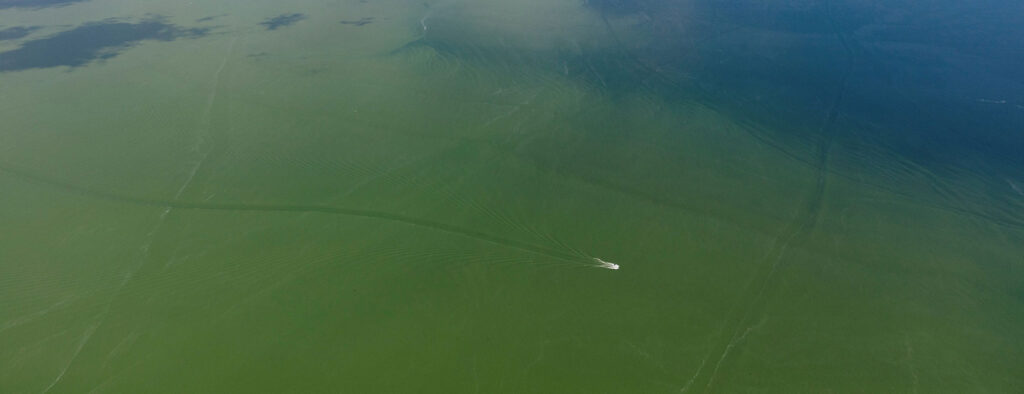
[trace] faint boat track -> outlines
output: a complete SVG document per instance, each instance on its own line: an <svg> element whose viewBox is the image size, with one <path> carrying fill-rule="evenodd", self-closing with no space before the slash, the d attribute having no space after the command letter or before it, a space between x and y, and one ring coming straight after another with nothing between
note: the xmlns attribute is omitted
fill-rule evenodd
<svg viewBox="0 0 1024 394"><path fill-rule="evenodd" d="M74 363L80 353L97 329L102 327L111 308L125 286L145 265L149 258L149 249L166 220L174 208L170 205L165 205L155 224L149 233L141 249L143 254L137 267L122 280L114 292L113 296L104 309L97 317L97 322L88 330L71 358L56 378L43 392L45 394L61 381L68 370ZM235 37L231 41L222 61L214 73L212 86L201 116L198 139L194 150L198 151L206 138L211 136L210 118L219 87L221 75L226 66L239 37ZM173 200L180 198L192 183L196 175L208 160L214 148L212 147L203 152L201 157L192 168L188 176L174 195ZM212 136L210 143L214 143Z"/></svg>
<svg viewBox="0 0 1024 394"><path fill-rule="evenodd" d="M211 145L193 167L185 181L174 196L175 200L181 197L191 184L195 177L207 162L211 154L216 149L216 139L213 135L213 129L211 126L211 120L212 110L215 103L220 84L221 75L224 70L233 51L238 38L236 36L230 43L222 61L213 76L211 89L207 97L207 101L201 116L200 132L198 144L201 145L205 139L209 139ZM200 148L197 144L196 151Z"/></svg>
<svg viewBox="0 0 1024 394"><path fill-rule="evenodd" d="M347 208L322 205L282 204L208 203L140 198L88 188L37 175L4 163L0 163L0 171L6 172L17 177L37 183L51 186L79 194L105 200L131 204L176 209L245 212L294 212L319 213L384 220L462 236L499 245L572 263L592 267L593 263L572 254L454 225L387 212L352 208Z"/></svg>
<svg viewBox="0 0 1024 394"><path fill-rule="evenodd" d="M753 324L744 329L751 317L766 301L765 294L776 271L783 261L787 251L799 237L809 234L816 225L822 209L827 184L829 156L836 134L834 125L839 113L838 108L846 93L852 73L854 53L839 29L832 14L831 3L825 0L826 13L834 34L840 42L847 56L843 73L836 93L827 109L818 134L822 137L816 159L817 174L813 188L809 193L801 210L789 225L785 227L776 240L765 259L768 264L762 264L739 298L737 305L730 311L723 328L731 327L731 334L715 345L709 355L718 354L714 367L706 377L702 375L707 360L702 361L701 366L693 377L681 391L686 393L696 382L698 387L703 386L703 392L710 392L727 357L735 346L744 340L751 331L762 323Z"/></svg>

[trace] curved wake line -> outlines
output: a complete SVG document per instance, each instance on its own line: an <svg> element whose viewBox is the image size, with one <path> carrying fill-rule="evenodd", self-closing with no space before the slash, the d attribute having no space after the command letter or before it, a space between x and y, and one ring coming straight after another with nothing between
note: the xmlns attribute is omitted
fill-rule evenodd
<svg viewBox="0 0 1024 394"><path fill-rule="evenodd" d="M4 163L0 163L0 170L26 180L55 187L79 194L116 202L173 209L244 212L295 212L328 214L384 220L462 236L556 259L576 264L601 268L618 269L618 265L598 259L591 261L568 253L454 225L387 212L361 209L337 207L324 205L280 204L203 203L140 198L87 188L40 176Z"/></svg>
<svg viewBox="0 0 1024 394"><path fill-rule="evenodd" d="M61 381L70 367L77 358L79 354L95 332L99 325L96 324L89 327L86 331L76 347L76 348L67 364L63 367L58 375L42 392L44 394L48 393L53 387Z"/></svg>

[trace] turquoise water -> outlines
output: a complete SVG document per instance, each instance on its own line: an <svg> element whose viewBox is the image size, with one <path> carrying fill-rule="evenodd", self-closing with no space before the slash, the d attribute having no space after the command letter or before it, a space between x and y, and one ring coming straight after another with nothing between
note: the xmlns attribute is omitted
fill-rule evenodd
<svg viewBox="0 0 1024 394"><path fill-rule="evenodd" d="M0 0L0 392L1020 392L1024 382L1024 144L1024 77L1019 69L1020 6L1004 1L875 4L855 1L805 2L781 5L742 1L600 0L350 1L158 3L133 0Z"/></svg>

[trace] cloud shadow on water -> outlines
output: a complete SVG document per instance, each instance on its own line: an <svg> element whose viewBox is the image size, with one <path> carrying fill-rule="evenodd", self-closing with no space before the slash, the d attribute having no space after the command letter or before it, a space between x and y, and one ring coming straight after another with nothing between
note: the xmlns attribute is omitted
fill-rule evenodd
<svg viewBox="0 0 1024 394"><path fill-rule="evenodd" d="M0 0L0 9L23 8L34 9L38 9L56 7L64 7L75 3L87 1L89 0Z"/></svg>
<svg viewBox="0 0 1024 394"><path fill-rule="evenodd" d="M38 26L15 26L13 27L0 29L0 41L20 39L30 34L34 31L42 28Z"/></svg>
<svg viewBox="0 0 1024 394"><path fill-rule="evenodd" d="M151 18L136 23L114 19L89 23L43 38L26 41L18 48L0 53L0 72L6 72L67 66L73 68L84 66L94 61L110 59L117 56L123 51L147 40L160 41L172 41L182 38L196 38L208 35L210 28L184 28L167 23L160 18Z"/></svg>
<svg viewBox="0 0 1024 394"><path fill-rule="evenodd" d="M296 13L290 14L283 14L267 19L259 24L263 26L268 30L276 30L279 28L288 26L294 24L307 18L306 14Z"/></svg>
<svg viewBox="0 0 1024 394"><path fill-rule="evenodd" d="M349 25L353 25L359 27L363 26L367 24L373 23L376 17L364 17L357 20L343 20L338 23Z"/></svg>
<svg viewBox="0 0 1024 394"><path fill-rule="evenodd" d="M229 15L227 14L219 14L217 15L213 15L197 19L196 18L196 22L202 23L205 22L209 22L223 17Z"/></svg>

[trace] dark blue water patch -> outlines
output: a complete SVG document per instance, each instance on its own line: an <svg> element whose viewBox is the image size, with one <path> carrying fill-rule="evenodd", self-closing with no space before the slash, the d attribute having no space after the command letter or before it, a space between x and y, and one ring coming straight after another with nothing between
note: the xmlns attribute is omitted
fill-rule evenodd
<svg viewBox="0 0 1024 394"><path fill-rule="evenodd" d="M27 36L33 32L41 28L40 26L15 26L12 27L0 29L0 41L9 40L19 39Z"/></svg>
<svg viewBox="0 0 1024 394"><path fill-rule="evenodd" d="M19 48L0 53L0 72L8 72L59 67L64 66L73 68L85 66L93 62L114 58L124 51L145 40L160 41L172 41L184 38L190 39L205 36L211 31L207 28L185 28L165 22L162 18L157 17L134 23L115 19L89 23L47 37L24 42Z"/></svg>
<svg viewBox="0 0 1024 394"><path fill-rule="evenodd" d="M217 15L213 15L197 19L196 18L196 22L200 23L213 21L213 20L221 18L228 15L229 14L219 14Z"/></svg>
<svg viewBox="0 0 1024 394"><path fill-rule="evenodd" d="M1024 47L1015 42L1024 34L1018 15L1024 15L1024 3L1001 0L915 2L907 0L868 4L858 0L828 0L781 3L746 0L591 0L581 3L607 20L607 44L569 51L516 50L475 40L473 36L431 27L430 33L392 53L429 49L440 55L495 68L539 67L591 84L610 98L652 94L669 101L697 101L739 122L755 137L795 159L851 179L860 179L855 172L873 168L909 162L918 170L876 183L897 185L920 174L938 185L958 174L974 174L977 182L992 188L974 191L988 201L963 208L960 201L937 199L935 203L1006 223L1024 223L1022 215L978 207L1022 195L1010 186L1024 183L1024 66ZM830 160L828 153L855 151L857 161ZM843 164L825 168L830 161Z"/></svg>
<svg viewBox="0 0 1024 394"><path fill-rule="evenodd" d="M268 18L259 24L266 28L266 30L276 30L280 28L292 25L307 18L306 14L296 13L290 14L282 14L274 17Z"/></svg>
<svg viewBox="0 0 1024 394"><path fill-rule="evenodd" d="M716 22L725 23L768 31L802 34L832 34L837 31L844 33L850 33L873 22L876 11L874 7L847 0L825 0L810 2L766 2L758 0L722 0L713 2L701 3L701 8L712 16Z"/></svg>
<svg viewBox="0 0 1024 394"><path fill-rule="evenodd" d="M89 0L0 0L0 9L22 8L33 9L38 9L54 7L64 7L75 3L87 1Z"/></svg>
<svg viewBox="0 0 1024 394"><path fill-rule="evenodd" d="M353 25L358 27L361 26L372 23L376 19L373 17L364 17L357 20L343 20L338 23L349 25Z"/></svg>
<svg viewBox="0 0 1024 394"><path fill-rule="evenodd" d="M971 171L993 174L1001 183L1007 169L1024 168L1024 93L1024 48L1015 41L1024 34L1018 15L1024 15L1024 4L1002 0L982 0L978 2L939 1L922 4L907 0L871 4L850 0L828 0L794 3L777 3L749 0L690 1L650 0L591 2L588 6L603 5L604 16L616 22L617 12L639 9L649 17L629 28L618 22L608 25L623 30L610 38L622 37L616 53L592 54L586 63L600 78L593 81L609 91L624 89L627 94L640 88L668 96L677 95L680 90L697 90L717 107L736 115L748 117L780 133L775 137L811 141L821 139L822 125L838 91L845 89L841 102L836 103L839 117L872 126L872 138L894 154L934 168L972 166ZM676 12L683 3L690 5L687 15ZM638 31L645 31L642 40L628 39ZM625 56L633 62L610 61Z"/></svg>

